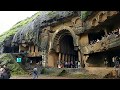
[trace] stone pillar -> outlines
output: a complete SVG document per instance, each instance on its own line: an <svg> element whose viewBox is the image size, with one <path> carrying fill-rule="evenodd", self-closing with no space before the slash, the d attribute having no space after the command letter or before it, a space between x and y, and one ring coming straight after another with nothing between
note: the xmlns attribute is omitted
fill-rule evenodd
<svg viewBox="0 0 120 90"><path fill-rule="evenodd" d="M82 58L81 53L82 52L78 51L78 62L79 60L81 65L79 66L82 66Z"/></svg>
<svg viewBox="0 0 120 90"><path fill-rule="evenodd" d="M61 57L61 53L59 53L58 60L58 65L57 63L58 67L59 69L61 64L62 58Z"/></svg>
<svg viewBox="0 0 120 90"><path fill-rule="evenodd" d="M61 53L59 53L59 58L58 59L60 63L61 60Z"/></svg>
<svg viewBox="0 0 120 90"><path fill-rule="evenodd" d="M71 62L71 55L69 55L69 59Z"/></svg>
<svg viewBox="0 0 120 90"><path fill-rule="evenodd" d="M107 37L108 34L106 29L104 29L105 34Z"/></svg>
<svg viewBox="0 0 120 90"><path fill-rule="evenodd" d="M64 59L65 55L63 53L62 55L62 61L64 61Z"/></svg>
<svg viewBox="0 0 120 90"><path fill-rule="evenodd" d="M46 67L46 62L47 64L46 60L47 62L46 51L47 50L43 50L42 55L42 66L45 67Z"/></svg>
<svg viewBox="0 0 120 90"><path fill-rule="evenodd" d="M29 51L31 54L31 46L29 46Z"/></svg>
<svg viewBox="0 0 120 90"><path fill-rule="evenodd" d="M71 59L72 62L73 60L73 56L72 54L70 59Z"/></svg>
<svg viewBox="0 0 120 90"><path fill-rule="evenodd" d="M67 53L65 56L65 61L69 61L67 59Z"/></svg>
<svg viewBox="0 0 120 90"><path fill-rule="evenodd" d="M86 62L88 59L89 55L85 55L83 56L84 60L85 68L89 66L90 65Z"/></svg>
<svg viewBox="0 0 120 90"><path fill-rule="evenodd" d="M75 59L75 56L73 54L72 56L72 60L74 63Z"/></svg>
<svg viewBox="0 0 120 90"><path fill-rule="evenodd" d="M68 55L68 61L70 61L70 55Z"/></svg>

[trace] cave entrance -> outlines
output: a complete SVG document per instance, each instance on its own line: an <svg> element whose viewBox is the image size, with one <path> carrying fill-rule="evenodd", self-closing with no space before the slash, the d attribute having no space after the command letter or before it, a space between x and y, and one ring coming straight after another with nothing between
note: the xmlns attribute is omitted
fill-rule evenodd
<svg viewBox="0 0 120 90"><path fill-rule="evenodd" d="M116 47L111 49L110 49L104 52L94 53L95 54L90 54L88 59L87 62L89 66L103 67L107 66L108 67L114 67L115 64L114 61L115 60L119 61L120 64L120 47ZM107 61L107 63L105 66L105 61ZM112 59L115 58L114 60Z"/></svg>
<svg viewBox="0 0 120 90"><path fill-rule="evenodd" d="M114 67L114 60L116 60L119 61L120 64L120 47L115 47L115 48L113 48L107 51L106 53L107 61L108 61L108 64L107 65L108 67ZM115 59L113 60L113 59Z"/></svg>
<svg viewBox="0 0 120 90"><path fill-rule="evenodd" d="M19 53L19 46L13 46L12 49L12 53Z"/></svg>
<svg viewBox="0 0 120 90"><path fill-rule="evenodd" d="M3 54L4 53L11 53L13 48L8 46L4 46Z"/></svg>
<svg viewBox="0 0 120 90"><path fill-rule="evenodd" d="M60 62L62 66L60 67L71 68L75 68L77 65L76 61L77 63L78 60L78 51L75 51L74 49L73 38L70 34L66 34L62 36L61 37L59 40L59 45L60 49L58 55L59 60L58 58L59 61L57 62Z"/></svg>
<svg viewBox="0 0 120 90"><path fill-rule="evenodd" d="M19 53L19 46L11 46L13 47L9 46L4 46L4 50L3 53Z"/></svg>
<svg viewBox="0 0 120 90"><path fill-rule="evenodd" d="M85 62L89 64L87 65L90 67L105 67L104 62L104 61L107 56L108 55L103 52L99 52L95 53L89 54L88 60Z"/></svg>
<svg viewBox="0 0 120 90"><path fill-rule="evenodd" d="M27 63L29 63L33 66L40 65L38 66L42 66L42 56L38 57L28 57L28 59Z"/></svg>

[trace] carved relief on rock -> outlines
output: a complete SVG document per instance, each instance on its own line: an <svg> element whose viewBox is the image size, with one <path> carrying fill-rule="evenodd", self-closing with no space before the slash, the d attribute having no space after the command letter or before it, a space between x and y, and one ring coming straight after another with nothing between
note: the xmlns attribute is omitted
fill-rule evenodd
<svg viewBox="0 0 120 90"><path fill-rule="evenodd" d="M75 33L75 34L79 34L82 29L83 25L83 23L81 19L79 18L81 17L76 17L71 20L73 24L73 29Z"/></svg>

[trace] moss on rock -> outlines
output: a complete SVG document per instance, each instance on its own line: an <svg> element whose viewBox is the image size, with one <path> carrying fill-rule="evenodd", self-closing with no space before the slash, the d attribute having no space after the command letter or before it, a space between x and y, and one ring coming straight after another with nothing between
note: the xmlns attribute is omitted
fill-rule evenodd
<svg viewBox="0 0 120 90"><path fill-rule="evenodd" d="M27 18L24 20L22 20L17 23L13 26L11 27L13 28L11 28L7 31L0 35L0 46L2 46L6 40L8 40L12 35L12 37L20 30L24 27L30 22L32 22L36 17L40 15L40 13L38 12L36 13L32 16L28 18Z"/></svg>

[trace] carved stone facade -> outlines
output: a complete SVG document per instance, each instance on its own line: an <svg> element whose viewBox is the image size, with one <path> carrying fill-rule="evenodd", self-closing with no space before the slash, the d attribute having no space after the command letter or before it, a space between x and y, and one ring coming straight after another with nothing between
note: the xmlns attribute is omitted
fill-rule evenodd
<svg viewBox="0 0 120 90"><path fill-rule="evenodd" d="M119 30L120 26L120 13L117 11L101 11L97 12L93 12L93 14L88 17L85 22L83 28L84 26L84 33L81 33L82 36L85 33L88 38L88 43L82 45L82 47L81 52L83 53L83 57L90 56L86 59L84 59L85 62L87 66L105 66L104 63L106 57L107 59L107 65L108 67L112 67L114 66L113 57L120 57L119 52L119 45L120 47L119 42L120 34ZM83 42L84 41L80 42L83 43ZM86 40L87 42L87 39ZM120 63L120 60L119 61Z"/></svg>
<svg viewBox="0 0 120 90"><path fill-rule="evenodd" d="M116 28L116 25L119 24L120 20L116 20L119 19L120 19L120 16L118 11L98 11L100 12L95 12L87 18L84 22L78 17L74 17L72 18L68 21L64 23L60 23L60 24L56 26L52 26L51 28L53 32L51 33L50 46L48 53L48 66L53 67L58 65L55 64L57 64L56 62L61 60L64 61L69 61L69 57L71 61L72 55L71 53L69 56L69 53L65 54L64 53L60 51L60 42L61 38L65 37L65 36L69 35L73 38L74 51L76 47L77 56L77 61L78 59L81 63L81 67L84 63L86 67L89 66L104 66L104 58L109 56L109 50L118 46L119 46L119 37L116 38L114 35L113 38L107 38L107 35L113 30L108 30L111 26L115 28L110 28L112 29ZM118 54L114 54L114 56L113 56L108 59L108 63L111 68L112 65L112 57L113 57ZM94 43L95 44L90 44L91 39L91 35L93 35L96 34L95 36L92 36L93 40L96 40ZM97 60L97 56L99 59L99 54L96 53L100 53L100 61L98 58L98 62L96 61L95 60ZM63 46L62 44L62 48L65 48L64 44ZM100 34L100 35L97 34L101 33ZM98 38L99 41L97 41ZM104 55L101 54L103 53ZM111 50L110 52L112 52ZM115 52L114 50L113 52ZM93 58L94 60L92 60ZM92 61L92 65L91 63ZM115 24L112 24L113 23ZM96 36L97 35L99 36ZM73 56L74 58L74 55Z"/></svg>
<svg viewBox="0 0 120 90"><path fill-rule="evenodd" d="M76 59L79 57L75 57L75 55L73 54L75 50L75 48L79 46L78 43L79 36L77 35L79 31L79 30L75 28L77 27L81 27L82 25L81 21L79 17L75 17L71 18L69 21L62 23L58 23L60 24L56 26L52 26L50 27L52 32L49 33L51 33L49 44L50 48L49 46L48 57L48 66L51 67L55 67L53 66L57 67L57 61L63 61L61 62L68 61L69 61L76 58ZM69 39L73 41L72 43L74 47L72 49L74 50L68 50L71 49L66 47L70 47L69 46L69 45L65 47L64 44L67 41L65 41L61 39L66 39L63 37L67 37L66 38L68 37L66 36L71 37L67 39ZM68 51L62 51L66 48L67 48L66 50ZM61 44L62 40L64 42ZM69 51L73 51L73 53L71 52ZM78 56L77 54L76 56ZM69 41L68 42L69 44ZM77 53L78 55L78 52Z"/></svg>
<svg viewBox="0 0 120 90"><path fill-rule="evenodd" d="M28 53L28 57L40 57L42 56L43 65L49 67L56 67L58 66L58 62L61 62L63 65L64 63L65 62L69 62L73 61L74 65L75 63L75 61L80 61L82 67L85 63L86 68L88 66L104 66L104 58L108 58L108 62L110 65L108 66L112 66L112 60L111 62L113 56L117 55L120 56L115 52L116 48L118 49L117 52L119 52L120 40L119 34L112 35L114 30L118 28L119 30L120 23L120 13L117 11L97 11L95 12L94 12L90 15L83 21L78 14L71 16L67 17L62 21L61 21L56 24L47 25L43 28L42 28L41 32L39 32L38 40L40 43L41 44L36 44L32 42L31 43L27 43L23 42L24 43L19 43L19 52L23 51L27 51ZM112 33L110 36L109 38L109 33ZM120 33L119 31L117 32ZM90 42L93 41L92 43ZM114 55L111 54L113 53Z"/></svg>

